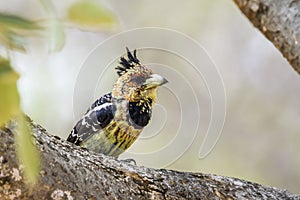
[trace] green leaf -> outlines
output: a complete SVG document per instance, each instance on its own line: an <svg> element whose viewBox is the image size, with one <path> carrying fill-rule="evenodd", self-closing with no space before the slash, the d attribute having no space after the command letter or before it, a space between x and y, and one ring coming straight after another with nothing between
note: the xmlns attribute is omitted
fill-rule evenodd
<svg viewBox="0 0 300 200"><path fill-rule="evenodd" d="M34 22L18 16L10 14L0 13L0 43L1 43L8 48L15 50L24 51L25 51L26 37L29 33L31 34L37 30L41 29L41 27Z"/></svg>
<svg viewBox="0 0 300 200"><path fill-rule="evenodd" d="M1 43L8 48L20 51L25 52L25 47L26 41L24 37L19 35L12 31L6 30L1 30L0 28L1 33L0 31L0 43Z"/></svg>
<svg viewBox="0 0 300 200"><path fill-rule="evenodd" d="M13 117L18 115L20 112L20 102L17 87L18 74L14 72L10 65L10 64L9 60L7 60L0 56L0 97L1 101L0 106L0 126L4 125L7 121Z"/></svg>
<svg viewBox="0 0 300 200"><path fill-rule="evenodd" d="M24 116L22 114L18 122L19 125L17 134L15 135L16 149L17 156L19 160L20 164L24 165L24 175L29 184L29 186L33 186L34 185L38 182L40 166L40 160L39 153L36 147L33 142L34 142L31 133L30 129Z"/></svg>
<svg viewBox="0 0 300 200"><path fill-rule="evenodd" d="M56 12L55 7L53 4L52 0L40 0L40 2L44 9L48 15L48 18L45 24L46 30L47 28L48 44L48 48L49 52L52 52L59 51L64 47L66 38L64 30L64 26L61 21L57 16Z"/></svg>
<svg viewBox="0 0 300 200"><path fill-rule="evenodd" d="M79 25L80 27L90 29L102 29L109 28L115 25L117 20L116 21L116 17L112 12L105 8L101 5L92 1L79 1L72 5L71 5L68 11L68 19L72 22Z"/></svg>
<svg viewBox="0 0 300 200"><path fill-rule="evenodd" d="M49 47L48 47L50 52L59 51L64 47L65 43L65 35L64 31L63 26L58 20L59 19L54 18L54 19L49 20L50 24L48 28L49 36Z"/></svg>
<svg viewBox="0 0 300 200"><path fill-rule="evenodd" d="M0 27L19 29L28 30L36 30L42 28L39 26L34 22L26 19L19 16L14 15L10 14L0 13Z"/></svg>

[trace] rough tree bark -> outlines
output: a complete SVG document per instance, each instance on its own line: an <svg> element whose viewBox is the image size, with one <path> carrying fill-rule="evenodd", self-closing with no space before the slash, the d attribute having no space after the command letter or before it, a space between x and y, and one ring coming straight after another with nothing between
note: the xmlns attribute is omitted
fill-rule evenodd
<svg viewBox="0 0 300 200"><path fill-rule="evenodd" d="M300 18L300 0L234 0L240 9L248 18L252 23L257 28L278 48L282 54L288 61L295 70L300 74Z"/></svg>
<svg viewBox="0 0 300 200"><path fill-rule="evenodd" d="M0 199L66 199L70 200L75 199L300 199L300 196L294 195L285 190L264 186L254 183L238 179L208 174L183 172L161 169L152 169L140 166L136 166L113 158L87 151L86 149L78 147L54 136L49 135L41 126L30 123L37 146L41 154L41 166L39 183L34 188L28 189L25 181L22 175L22 167L18 164L15 152L14 136L15 132L15 122L10 125L0 130Z"/></svg>

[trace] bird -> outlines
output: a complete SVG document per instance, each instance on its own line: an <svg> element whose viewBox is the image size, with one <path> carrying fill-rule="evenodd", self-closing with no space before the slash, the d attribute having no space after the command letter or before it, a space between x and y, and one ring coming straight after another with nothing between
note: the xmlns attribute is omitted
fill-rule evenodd
<svg viewBox="0 0 300 200"><path fill-rule="evenodd" d="M120 57L119 64L115 69L118 77L111 91L97 99L87 110L83 116L75 125L67 139L70 142L97 153L100 153L117 158L134 143L143 130L149 123L152 114L152 110L157 98L157 91L158 87L167 83L168 82L166 78L153 72L149 67L141 63L136 54L136 49L132 53L126 46L127 54L127 58L123 57Z"/></svg>

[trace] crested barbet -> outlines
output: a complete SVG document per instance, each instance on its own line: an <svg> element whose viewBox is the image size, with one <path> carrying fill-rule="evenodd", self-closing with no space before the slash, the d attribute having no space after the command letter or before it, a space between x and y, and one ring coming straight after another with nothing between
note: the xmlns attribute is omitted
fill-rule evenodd
<svg viewBox="0 0 300 200"><path fill-rule="evenodd" d="M132 145L134 141L138 138L144 127L147 126L150 120L153 106L156 100L157 87L167 83L166 79L160 75L153 73L151 69L145 65L141 64L136 55L136 50L134 50L133 55L127 48L127 59L123 57L120 58L119 66L115 68L119 77L113 86L112 92L106 94L95 101L73 128L67 140L68 141L80 146L98 153L102 153L110 156L117 157Z"/></svg>

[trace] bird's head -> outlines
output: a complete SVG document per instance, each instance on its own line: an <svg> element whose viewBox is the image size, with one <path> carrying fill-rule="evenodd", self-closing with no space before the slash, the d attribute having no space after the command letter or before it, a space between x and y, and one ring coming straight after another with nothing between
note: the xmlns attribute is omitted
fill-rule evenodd
<svg viewBox="0 0 300 200"><path fill-rule="evenodd" d="M116 67L117 72L119 77L114 85L112 93L113 97L118 98L124 98L131 102L139 101L145 99L151 98L152 102L155 102L156 98L156 93L157 87L167 83L167 80L163 77L157 74L154 74L150 68L140 63L136 56L136 51L135 49L132 56L131 52L127 49L127 59L121 56L120 62L120 66Z"/></svg>

